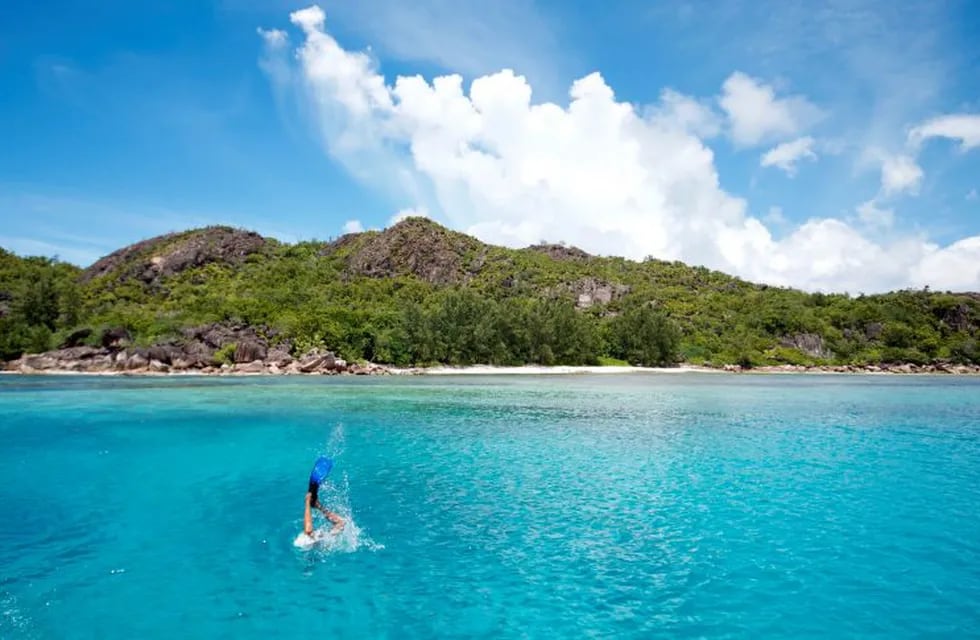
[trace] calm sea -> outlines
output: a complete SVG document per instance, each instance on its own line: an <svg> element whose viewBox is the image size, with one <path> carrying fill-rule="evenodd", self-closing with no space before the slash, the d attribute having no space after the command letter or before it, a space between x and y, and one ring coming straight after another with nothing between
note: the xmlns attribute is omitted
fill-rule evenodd
<svg viewBox="0 0 980 640"><path fill-rule="evenodd" d="M178 378L0 377L0 638L631 638L980 637L980 378L637 374L625 375L370 378ZM296 547L309 468L321 453L335 457L333 480L320 499L352 521L343 534L308 550Z"/></svg>

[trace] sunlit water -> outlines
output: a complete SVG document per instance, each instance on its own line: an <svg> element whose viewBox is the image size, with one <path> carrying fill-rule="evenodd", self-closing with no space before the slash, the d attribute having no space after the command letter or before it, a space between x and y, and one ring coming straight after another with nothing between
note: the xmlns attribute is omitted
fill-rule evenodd
<svg viewBox="0 0 980 640"><path fill-rule="evenodd" d="M953 637L980 636L980 380L968 378L684 375L368 379L36 378L0 377L0 638L346 638ZM350 519L346 532L307 551L296 547L309 468L318 454L334 455L333 484L321 492L321 501Z"/></svg>

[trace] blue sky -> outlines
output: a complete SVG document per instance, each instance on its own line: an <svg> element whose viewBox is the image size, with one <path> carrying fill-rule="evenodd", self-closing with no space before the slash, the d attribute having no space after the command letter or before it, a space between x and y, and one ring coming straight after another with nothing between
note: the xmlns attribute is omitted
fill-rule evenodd
<svg viewBox="0 0 980 640"><path fill-rule="evenodd" d="M519 246L540 240L567 241L597 253L660 257L704 264L756 280L820 290L875 291L907 286L980 290L980 6L969 2L830 2L815 10L810 2L642 2L586 3L504 0L494 3L370 0L319 3L322 15L304 3L249 0L126 4L109 2L7 3L0 13L0 245L22 254L52 254L83 265L124 244L158 234L217 222L245 227L288 240L334 237L348 230L383 227L413 211L490 241ZM458 85L434 80L458 73Z"/></svg>

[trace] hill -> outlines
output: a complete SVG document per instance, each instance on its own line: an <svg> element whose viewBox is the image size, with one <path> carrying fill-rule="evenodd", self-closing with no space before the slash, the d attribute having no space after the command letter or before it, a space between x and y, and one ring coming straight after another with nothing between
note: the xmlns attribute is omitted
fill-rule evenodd
<svg viewBox="0 0 980 640"><path fill-rule="evenodd" d="M63 263L0 252L0 357L8 359L49 348L129 344L133 348L166 347L192 350L194 363L240 360L272 350L295 357L315 349L330 350L348 359L392 363L586 364L613 359L639 364L665 364L682 361L699 364L753 366L787 364L979 363L980 295L907 290L874 296L825 295L750 283L716 271L672 262L593 256L575 247L540 245L518 250L489 245L423 218L409 218L384 230L345 235L333 241L283 244L251 232L219 226L160 236L116 251L84 270Z"/></svg>

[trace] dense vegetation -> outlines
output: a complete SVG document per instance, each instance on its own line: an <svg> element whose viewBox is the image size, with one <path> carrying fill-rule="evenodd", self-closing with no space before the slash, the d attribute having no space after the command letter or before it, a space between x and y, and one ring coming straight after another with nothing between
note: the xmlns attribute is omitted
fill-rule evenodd
<svg viewBox="0 0 980 640"><path fill-rule="evenodd" d="M410 219L385 231L354 234L329 243L314 242L286 245L226 228L211 228L156 238L115 253L86 270L43 258L20 258L0 250L0 357L7 359L84 340L95 344L106 329L123 327L142 345L180 338L182 328L218 321L260 327L291 343L296 354L318 347L334 350L346 358L405 365L430 363L577 364L617 361L656 366L680 361L753 366L768 364L979 362L980 296L909 290L874 296L823 295L756 285L708 269L649 259L643 262L589 256L575 249L552 245L518 250L489 246L421 219Z"/></svg>
<svg viewBox="0 0 980 640"><path fill-rule="evenodd" d="M81 291L77 281L80 269L74 266L44 258L20 258L0 248L0 359L9 359L18 356L25 351L36 352L48 349L55 341L56 332L81 324L82 302Z"/></svg>

